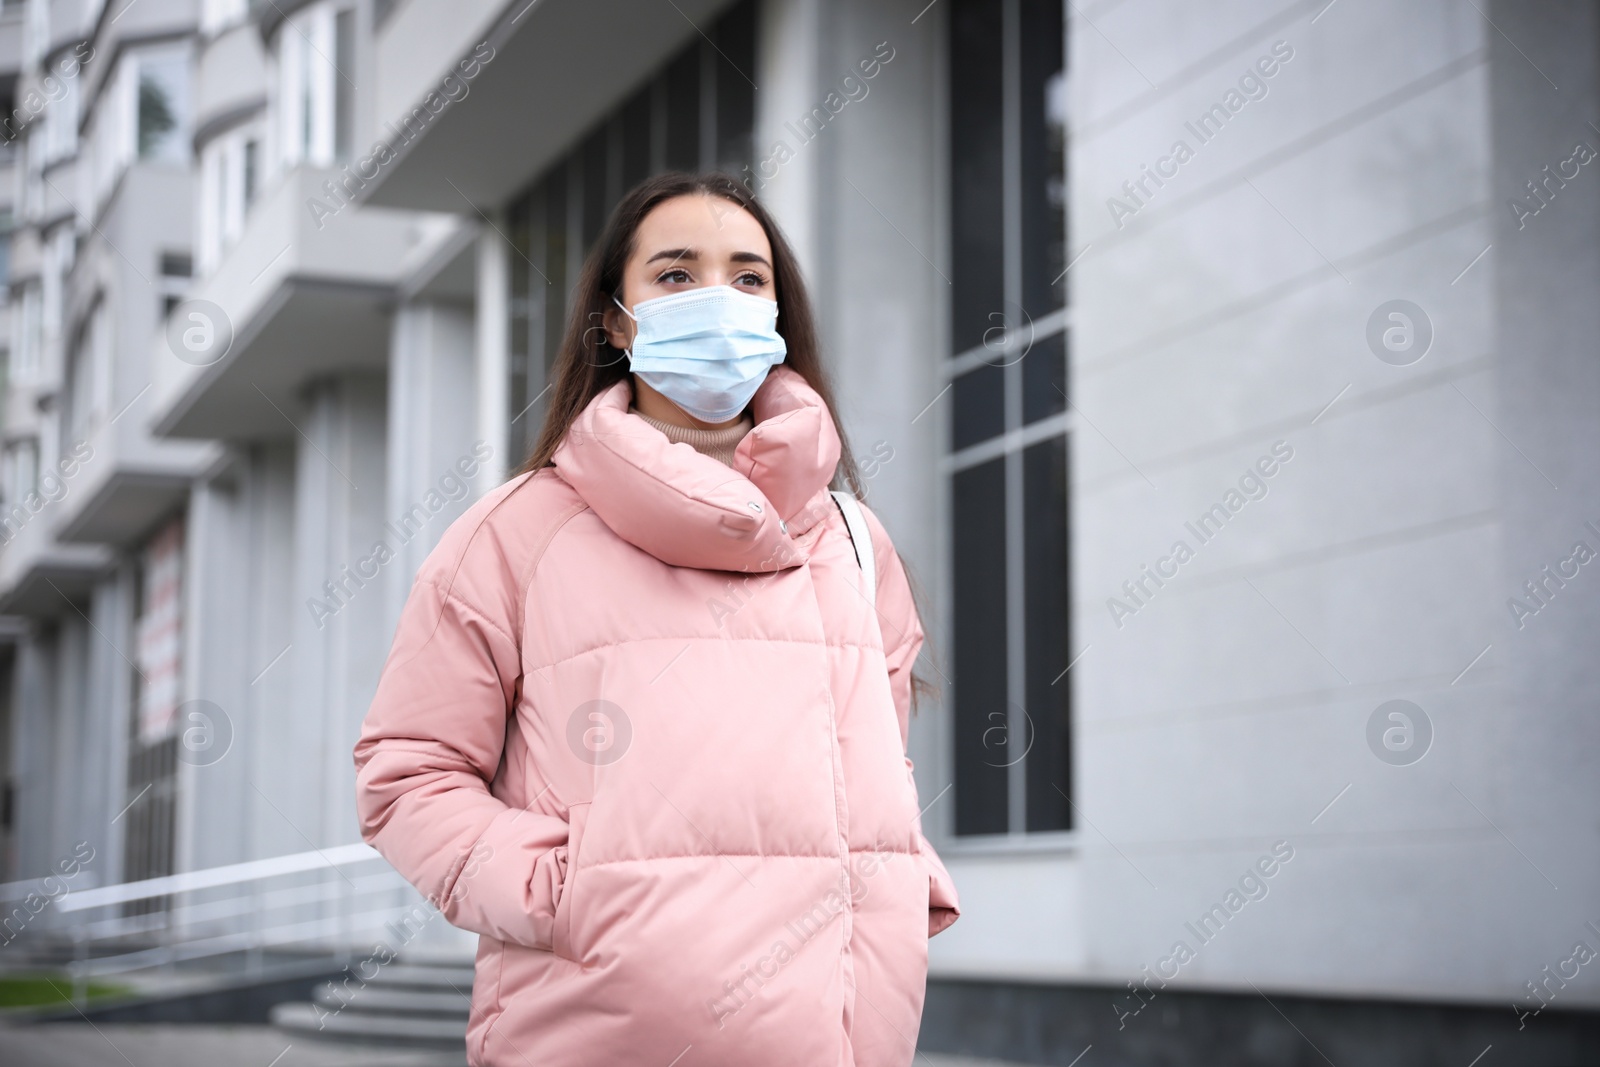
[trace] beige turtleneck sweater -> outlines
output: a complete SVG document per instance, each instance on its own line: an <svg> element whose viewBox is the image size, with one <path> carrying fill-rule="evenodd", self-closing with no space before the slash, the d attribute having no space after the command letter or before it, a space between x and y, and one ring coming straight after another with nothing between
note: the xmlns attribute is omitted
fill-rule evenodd
<svg viewBox="0 0 1600 1067"><path fill-rule="evenodd" d="M702 429L677 426L646 415L635 407L630 406L629 411L660 431L672 442L687 443L700 452L725 464L731 466L735 450L740 441L754 426L753 417L747 412L739 421L728 427L717 429Z"/></svg>

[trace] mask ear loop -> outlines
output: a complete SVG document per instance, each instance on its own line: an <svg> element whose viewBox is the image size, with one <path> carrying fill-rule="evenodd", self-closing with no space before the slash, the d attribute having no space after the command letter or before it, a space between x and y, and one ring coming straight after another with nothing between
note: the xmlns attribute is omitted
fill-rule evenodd
<svg viewBox="0 0 1600 1067"><path fill-rule="evenodd" d="M617 307L637 323L637 317L623 305L620 302L614 293L611 298ZM631 345L625 351L631 361L632 358Z"/></svg>

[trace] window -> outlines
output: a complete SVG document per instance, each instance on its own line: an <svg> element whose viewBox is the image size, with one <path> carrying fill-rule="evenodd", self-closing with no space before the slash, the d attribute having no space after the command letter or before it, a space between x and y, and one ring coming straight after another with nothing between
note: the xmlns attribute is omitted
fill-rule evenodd
<svg viewBox="0 0 1600 1067"><path fill-rule="evenodd" d="M330 3L317 3L294 12L276 33L275 126L278 132L280 157L285 168L303 165L325 167L350 159L353 137L353 69L355 38L355 10L337 9Z"/></svg>
<svg viewBox="0 0 1600 1067"><path fill-rule="evenodd" d="M62 335L64 309L66 302L66 281L72 270L77 249L73 225L66 221L41 236L40 286L37 362L49 361L48 367L40 366L35 373L42 377L54 378L61 372L59 339Z"/></svg>
<svg viewBox="0 0 1600 1067"><path fill-rule="evenodd" d="M246 208L253 205L259 184L259 140L252 138L245 141L243 156L243 193Z"/></svg>
<svg viewBox="0 0 1600 1067"><path fill-rule="evenodd" d="M755 77L756 3L742 0L707 29L709 39L696 37L637 92L602 119L565 156L554 163L509 209L509 233L515 249L511 257L511 320L510 455L522 456L532 447L544 411L539 399L566 322L566 295L603 223L624 193L649 175L666 170L722 170L738 176L753 162L754 91L747 78Z"/></svg>
<svg viewBox="0 0 1600 1067"><path fill-rule="evenodd" d="M3 302L3 296L9 284L11 249L13 222L9 212L0 210L0 302Z"/></svg>
<svg viewBox="0 0 1600 1067"><path fill-rule="evenodd" d="M76 338L69 359L67 429L69 440L75 442L86 440L109 411L111 386L110 334L106 320L106 305L104 299L98 299L87 317Z"/></svg>
<svg viewBox="0 0 1600 1067"><path fill-rule="evenodd" d="M950 5L950 141L953 353L943 372L952 392L948 474L952 555L956 834L967 835L1063 830L1072 828L1069 680L1067 352L1065 229L1065 28L1060 0L954 0Z"/></svg>
<svg viewBox="0 0 1600 1067"><path fill-rule="evenodd" d="M138 158L187 163L189 156L187 102L188 57L185 52L163 49L141 53L136 57L137 80L136 148Z"/></svg>
<svg viewBox="0 0 1600 1067"><path fill-rule="evenodd" d="M13 509L24 502L25 498L38 488L38 444L34 437L16 439L5 446L3 470L0 470L6 508L5 520L11 521ZM19 523L5 529L0 536L7 540L21 527Z"/></svg>
<svg viewBox="0 0 1600 1067"><path fill-rule="evenodd" d="M11 383L17 385L33 384L39 376L41 354L43 345L42 326L42 294L38 282L29 282L22 289L16 318L15 339L11 348L13 359L9 377Z"/></svg>
<svg viewBox="0 0 1600 1067"><path fill-rule="evenodd" d="M347 73L354 69L355 11L351 9L337 11L334 26L334 54L333 58L335 78L334 87L334 159L341 163L351 159L354 118L354 86Z"/></svg>
<svg viewBox="0 0 1600 1067"><path fill-rule="evenodd" d="M49 17L51 4L42 2L29 2L26 8L26 41L25 64L32 66L41 62L48 49L50 33Z"/></svg>
<svg viewBox="0 0 1600 1067"><path fill-rule="evenodd" d="M229 131L207 142L200 150L199 205L197 228L198 269L202 277L209 276L242 233L255 192L258 138L257 125L252 124Z"/></svg>
<svg viewBox="0 0 1600 1067"><path fill-rule="evenodd" d="M99 103L90 110L83 134L84 165L80 168L81 192L98 207L111 194L125 169L137 159L187 165L190 157L189 62L187 43L145 46L122 54L107 81Z"/></svg>
<svg viewBox="0 0 1600 1067"><path fill-rule="evenodd" d="M160 257L160 267L161 317L163 322L174 307L181 302L188 291L193 270L191 256L186 252L163 252Z"/></svg>
<svg viewBox="0 0 1600 1067"><path fill-rule="evenodd" d="M77 150L77 139L79 112L79 79L75 77L68 78L56 73L48 76L52 89L59 87L59 95L39 117L42 129L43 150L42 165L47 166L59 160L72 156Z"/></svg>
<svg viewBox="0 0 1600 1067"><path fill-rule="evenodd" d="M18 214L25 219L37 218L44 208L44 193L43 170L45 136L42 127L36 122L31 124L24 130L20 139Z"/></svg>

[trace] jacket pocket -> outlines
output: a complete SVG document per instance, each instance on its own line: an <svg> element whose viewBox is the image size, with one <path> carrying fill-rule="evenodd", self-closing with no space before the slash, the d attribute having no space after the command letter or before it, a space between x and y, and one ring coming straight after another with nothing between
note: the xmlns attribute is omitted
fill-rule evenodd
<svg viewBox="0 0 1600 1067"><path fill-rule="evenodd" d="M917 846L920 857L929 877L928 902L929 922L927 935L931 938L951 925L961 916L959 897L953 880L931 844L919 830L917 834Z"/></svg>
<svg viewBox="0 0 1600 1067"><path fill-rule="evenodd" d="M555 910L552 934L552 950L554 954L574 963L580 962L572 940L573 915L578 902L575 896L581 859L581 846L590 810L590 802L571 805L568 812L569 834L567 848L565 876Z"/></svg>

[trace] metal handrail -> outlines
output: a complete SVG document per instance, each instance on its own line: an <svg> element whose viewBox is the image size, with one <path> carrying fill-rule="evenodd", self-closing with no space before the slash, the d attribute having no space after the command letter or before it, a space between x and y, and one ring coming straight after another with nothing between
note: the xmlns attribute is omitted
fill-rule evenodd
<svg viewBox="0 0 1600 1067"><path fill-rule="evenodd" d="M244 915L252 916L290 906L316 904L337 898L344 888L339 883L324 882L316 884L287 887L255 893L241 893L218 900L181 904L164 911L143 915L114 917L86 922L77 927L92 939L110 938L156 928L186 926ZM357 878L353 884L354 892L358 894L393 891L406 885L397 872L388 872Z"/></svg>
<svg viewBox="0 0 1600 1067"><path fill-rule="evenodd" d="M74 974L101 976L236 952L246 948L300 944L340 932L343 918L322 918L297 921L255 931L227 934L138 950L116 956L99 957L72 962L67 968ZM383 919L403 916L411 910L407 905L365 911L361 916L376 925Z"/></svg>
<svg viewBox="0 0 1600 1067"><path fill-rule="evenodd" d="M363 843L352 844L227 865L190 872L116 884L69 894L57 906L57 911L68 912L163 896L200 889L254 882L285 875L341 867L382 858L376 850Z"/></svg>
<svg viewBox="0 0 1600 1067"><path fill-rule="evenodd" d="M84 999L90 976L130 972L245 951L248 973L259 976L273 970L264 963L262 949L297 945L326 948L337 956L336 945L347 945L390 922L432 907L393 868L347 877L343 870L383 859L379 853L362 842L68 892L53 902L56 932L71 939L74 958L67 966L72 982L74 1004ZM209 899L173 900L169 906L148 914L93 917L94 911L134 902L208 891L223 890ZM265 882L298 875L313 875L314 881L269 888ZM108 943L112 954L95 957L88 950L94 943ZM134 947L126 938L143 934L157 943Z"/></svg>

